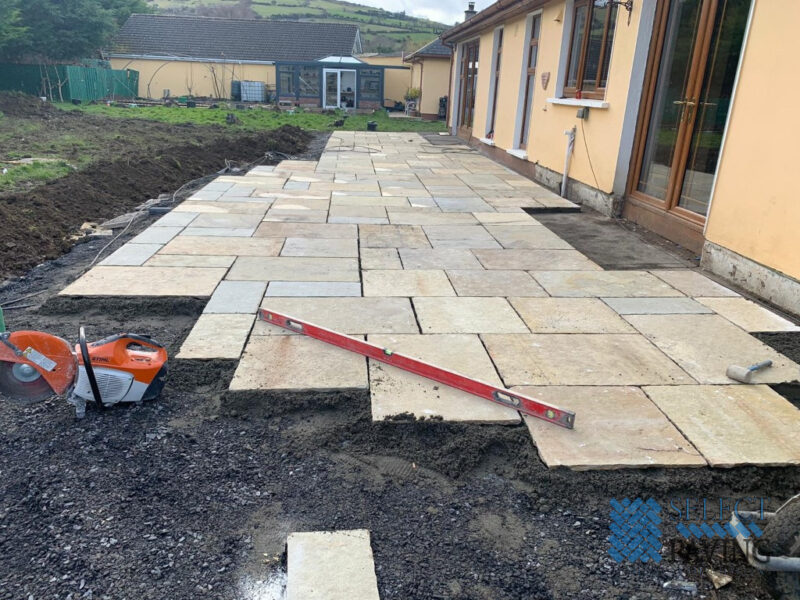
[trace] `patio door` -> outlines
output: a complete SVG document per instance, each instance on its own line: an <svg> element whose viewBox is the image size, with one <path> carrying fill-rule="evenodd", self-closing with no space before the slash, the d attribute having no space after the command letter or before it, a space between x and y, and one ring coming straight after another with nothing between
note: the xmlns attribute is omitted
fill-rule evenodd
<svg viewBox="0 0 800 600"><path fill-rule="evenodd" d="M340 108L341 80L341 74L339 70L334 70L324 69L323 73L324 77L324 108L329 109Z"/></svg>
<svg viewBox="0 0 800 600"><path fill-rule="evenodd" d="M691 249L699 250L703 241L703 228L709 207L712 189L735 82L751 0L668 0L658 5L629 184L629 196L624 215Z"/></svg>
<svg viewBox="0 0 800 600"><path fill-rule="evenodd" d="M474 119L475 96L477 83L479 50L479 39L463 44L461 63L459 69L460 85L459 128L459 134L467 138L471 137Z"/></svg>

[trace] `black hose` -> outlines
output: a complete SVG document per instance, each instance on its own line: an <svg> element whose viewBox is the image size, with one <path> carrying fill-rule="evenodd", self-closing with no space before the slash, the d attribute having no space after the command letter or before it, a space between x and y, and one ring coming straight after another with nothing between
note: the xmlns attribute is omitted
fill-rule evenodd
<svg viewBox="0 0 800 600"><path fill-rule="evenodd" d="M94 398L100 409L104 408L101 396L91 362L85 335L84 327L80 327L79 332L79 344L84 365Z"/></svg>

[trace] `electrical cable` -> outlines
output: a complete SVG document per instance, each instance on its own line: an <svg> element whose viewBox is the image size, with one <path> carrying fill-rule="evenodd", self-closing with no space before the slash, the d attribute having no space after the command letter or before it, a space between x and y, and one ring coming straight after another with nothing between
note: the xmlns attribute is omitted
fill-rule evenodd
<svg viewBox="0 0 800 600"><path fill-rule="evenodd" d="M596 189L599 191L600 189L599 183L596 175L593 166L590 155L587 141L584 126L584 119L580 119L580 121L582 136L583 141L587 156L587 158L594 180Z"/></svg>

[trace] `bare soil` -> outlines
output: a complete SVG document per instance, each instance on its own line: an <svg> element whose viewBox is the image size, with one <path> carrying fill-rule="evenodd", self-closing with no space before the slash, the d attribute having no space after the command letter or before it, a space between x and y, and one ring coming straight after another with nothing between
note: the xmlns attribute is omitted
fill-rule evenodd
<svg viewBox="0 0 800 600"><path fill-rule="evenodd" d="M232 133L223 128L165 124L139 120L110 119L69 111L62 111L42 103L36 98L19 94L0 94L0 112L24 125L24 137L18 137L5 149L20 154L41 155L48 147L49 140L76 140L76 147L57 146L60 155L76 159L90 155L89 163L70 175L33 188L0 195L0 279L21 272L65 252L72 244L70 237L85 222L109 219L163 193L170 193L192 179L214 173L226 167L226 161L245 163L264 157L265 153L276 150L291 155L304 153L313 136L299 128L288 126L261 133Z"/></svg>

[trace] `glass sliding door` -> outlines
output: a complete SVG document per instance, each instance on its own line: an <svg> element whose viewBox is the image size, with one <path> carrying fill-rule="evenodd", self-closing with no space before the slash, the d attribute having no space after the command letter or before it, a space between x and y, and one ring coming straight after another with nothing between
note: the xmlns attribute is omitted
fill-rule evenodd
<svg viewBox="0 0 800 600"><path fill-rule="evenodd" d="M671 0L659 6L640 122L640 128L634 159L630 196L679 219L702 224L707 214L725 126L730 106L751 0Z"/></svg>

